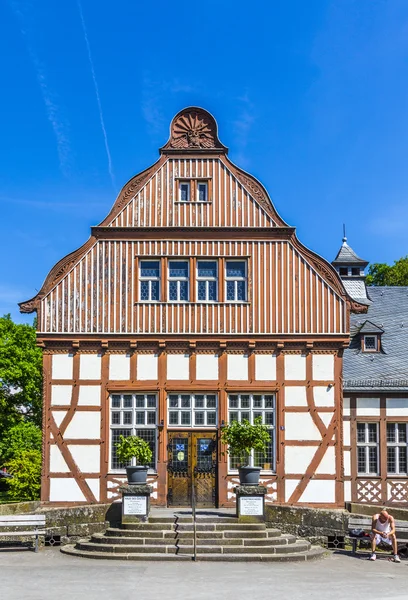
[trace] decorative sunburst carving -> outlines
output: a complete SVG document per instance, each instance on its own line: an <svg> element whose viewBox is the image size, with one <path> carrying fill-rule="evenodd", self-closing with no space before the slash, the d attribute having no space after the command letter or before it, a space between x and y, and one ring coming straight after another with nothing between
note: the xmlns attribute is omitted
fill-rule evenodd
<svg viewBox="0 0 408 600"><path fill-rule="evenodd" d="M171 146L175 148L215 148L215 142L213 126L208 117L204 113L192 112L191 113L183 114L174 122L171 142Z"/></svg>

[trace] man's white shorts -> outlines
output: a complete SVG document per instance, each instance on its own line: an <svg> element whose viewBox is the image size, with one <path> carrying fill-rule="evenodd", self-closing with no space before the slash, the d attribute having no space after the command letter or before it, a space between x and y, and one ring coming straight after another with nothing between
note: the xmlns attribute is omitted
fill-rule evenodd
<svg viewBox="0 0 408 600"><path fill-rule="evenodd" d="M380 543L384 543L391 546L392 545L392 541L388 538L382 537L381 535L377 534L376 533L375 538L376 545L379 545Z"/></svg>

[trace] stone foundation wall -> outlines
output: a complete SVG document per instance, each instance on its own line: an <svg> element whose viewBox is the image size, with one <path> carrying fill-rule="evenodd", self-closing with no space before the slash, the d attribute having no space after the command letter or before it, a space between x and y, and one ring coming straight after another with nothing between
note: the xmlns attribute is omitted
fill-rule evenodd
<svg viewBox="0 0 408 600"><path fill-rule="evenodd" d="M328 537L337 535L342 536L346 535L348 530L348 520L350 516L349 512L345 510L330 510L301 507L291 507L273 504L267 504L265 508L267 527L280 529L285 533L290 533L306 539L312 543L327 546Z"/></svg>

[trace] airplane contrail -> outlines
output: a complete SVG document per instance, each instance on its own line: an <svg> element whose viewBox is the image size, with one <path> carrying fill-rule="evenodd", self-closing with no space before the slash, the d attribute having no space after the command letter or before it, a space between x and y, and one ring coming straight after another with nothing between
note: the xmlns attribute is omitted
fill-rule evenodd
<svg viewBox="0 0 408 600"><path fill-rule="evenodd" d="M90 45L83 13L81 1L77 0L77 4L80 16L83 31L86 45L91 72L98 106L101 127L103 134L108 163L108 169L114 190L116 191L116 186L110 150L109 147L106 129L104 121L102 108L100 96L93 62Z"/></svg>
<svg viewBox="0 0 408 600"><path fill-rule="evenodd" d="M61 117L55 98L55 94L51 91L47 81L46 72L45 68L38 57L30 41L30 37L26 24L27 19L22 10L19 3L12 0L9 0L9 4L16 17L20 27L20 31L26 45L27 51L33 66L46 110L47 117L53 130L56 141L60 167L64 175L68 175L69 169L70 146L67 133L68 125Z"/></svg>

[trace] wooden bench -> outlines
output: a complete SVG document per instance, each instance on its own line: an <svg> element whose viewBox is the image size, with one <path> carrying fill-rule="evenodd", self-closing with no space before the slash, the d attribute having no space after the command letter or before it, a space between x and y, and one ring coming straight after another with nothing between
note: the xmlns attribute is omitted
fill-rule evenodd
<svg viewBox="0 0 408 600"><path fill-rule="evenodd" d="M35 537L35 541L34 546L35 552L38 552L39 544L39 535L45 535L45 515L7 515L3 516L0 516L0 537Z"/></svg>
<svg viewBox="0 0 408 600"><path fill-rule="evenodd" d="M349 535L347 536L351 539L353 548L353 554L356 554L357 550L358 542L362 540L369 541L369 537L360 537L356 535L351 535L350 530L361 530L365 533L371 533L372 520L371 517L356 516L349 518L348 523ZM408 522L395 520L396 530L397 544L400 545L408 546Z"/></svg>

